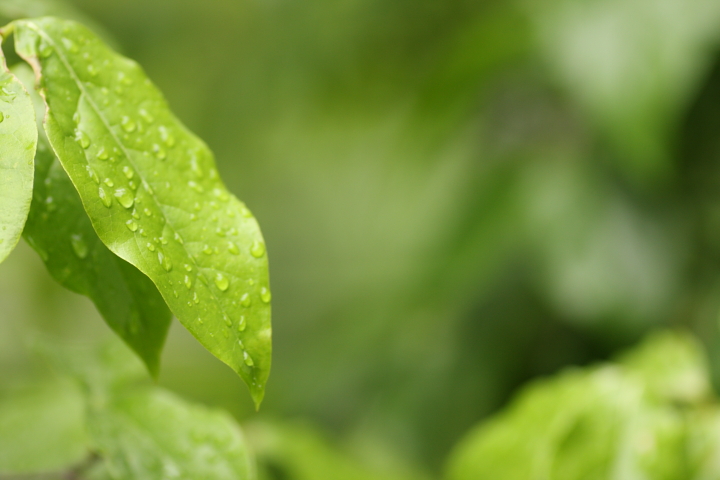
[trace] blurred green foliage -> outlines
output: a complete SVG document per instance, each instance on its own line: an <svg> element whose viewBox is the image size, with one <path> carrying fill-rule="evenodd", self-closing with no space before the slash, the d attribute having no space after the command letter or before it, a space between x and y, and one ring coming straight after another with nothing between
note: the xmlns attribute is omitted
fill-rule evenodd
<svg viewBox="0 0 720 480"><path fill-rule="evenodd" d="M683 326L696 334L708 352L712 379L720 380L720 247L720 55L720 13L717 2L701 0L446 0L368 0L291 2L284 0L74 0L70 9L100 24L125 54L137 60L165 94L176 115L211 146L229 189L245 200L262 225L269 251L274 308L274 366L262 411L256 416L235 376L174 325L162 361L160 384L193 399L230 410L243 424L252 417L260 446L267 440L268 479L320 477L327 464L341 463L345 478L391 475L440 476L449 451L472 427L502 406L525 380L606 358L658 326ZM60 342L92 342L109 334L87 302L58 289L28 249L19 249L0 268L0 386L15 385L39 368L18 342L41 331ZM580 431L577 446L601 465L629 408L644 402L628 366L610 386L621 398L584 396L577 409L600 407L615 419L607 424L587 417L587 431L601 430L597 447ZM588 373L565 374L547 389L600 388L603 366ZM665 453L678 427L674 406L652 404ZM712 448L719 422L711 415L698 425L698 449ZM319 451L307 467L292 448ZM587 465L568 465L560 478L576 478ZM44 3L8 0L2 6ZM300 446L285 446L283 438L295 438ZM707 464L706 478L719 470Z"/></svg>

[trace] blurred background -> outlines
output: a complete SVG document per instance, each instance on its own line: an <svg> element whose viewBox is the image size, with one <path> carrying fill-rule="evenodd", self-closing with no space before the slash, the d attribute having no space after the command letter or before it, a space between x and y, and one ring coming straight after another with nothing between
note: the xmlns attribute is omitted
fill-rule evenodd
<svg viewBox="0 0 720 480"><path fill-rule="evenodd" d="M603 359L661 326L685 326L697 333L708 349L717 381L720 369L720 2L709 0L235 0L74 0L64 7L40 1L2 0L6 13L16 6L83 19L112 39L118 49L141 64L185 124L209 144L229 189L248 204L261 224L268 246L273 294L273 368L263 409L255 414L246 388L231 370L212 357L175 321L167 342L159 383L189 398L230 410L259 444L273 444L273 424L296 449L317 450L315 457L351 472L335 478L369 478L353 472L383 472L371 478L432 478L438 474L451 447L475 424L497 410L529 379ZM60 342L90 342L111 335L89 301L57 286L28 246L23 244L0 268L0 384L19 382L35 367L19 339L38 331Z"/></svg>

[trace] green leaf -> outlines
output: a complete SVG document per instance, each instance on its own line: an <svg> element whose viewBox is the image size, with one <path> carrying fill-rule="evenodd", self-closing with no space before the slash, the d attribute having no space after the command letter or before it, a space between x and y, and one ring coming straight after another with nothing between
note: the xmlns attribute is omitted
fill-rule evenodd
<svg viewBox="0 0 720 480"><path fill-rule="evenodd" d="M4 393L0 402L0 473L25 473L58 470L80 462L87 454L87 437L84 427L84 400L81 393L73 382L56 380L40 383L32 387Z"/></svg>
<svg viewBox="0 0 720 480"><path fill-rule="evenodd" d="M261 402L270 366L271 341L269 284L265 246L257 223L243 203L228 193L218 176L211 151L173 116L163 98L136 63L109 50L95 35L77 23L50 18L16 21L16 51L32 65L41 78L40 87L49 108L45 126L50 143L75 186L98 235L111 250L150 277L177 318L212 353L235 370L248 385L257 406Z"/></svg>
<svg viewBox="0 0 720 480"><path fill-rule="evenodd" d="M274 422L256 422L244 427L257 459L259 477L263 479L310 480L427 480L427 476L404 465L395 464L390 460L392 453L383 452L383 458L377 462L382 464L382 468L365 458L358 458L343 449L337 442L324 437L320 432L308 424L293 422L284 423Z"/></svg>
<svg viewBox="0 0 720 480"><path fill-rule="evenodd" d="M66 288L89 297L110 327L142 358L151 373L156 376L159 369L160 355L171 320L171 314L155 286L148 278L134 267L111 252L99 239L70 180L48 145L46 139L40 137L35 164L35 184L31 209L23 234L28 243L38 252L52 276ZM25 85L31 85L32 73L26 66L20 65L13 71Z"/></svg>
<svg viewBox="0 0 720 480"><path fill-rule="evenodd" d="M37 131L35 116L30 97L21 84L8 70L2 52L0 51L0 148L2 152L0 156L0 263L4 260L15 247L21 235L30 207L33 182L33 160L37 143ZM5 32L0 31L0 35L5 36Z"/></svg>
<svg viewBox="0 0 720 480"><path fill-rule="evenodd" d="M177 478L242 480L255 478L252 461L239 428L228 414L189 404L169 392L152 387L120 391L106 403L91 410L87 421L94 448L104 460L104 469L110 478L122 480L160 478Z"/></svg>
<svg viewBox="0 0 720 480"><path fill-rule="evenodd" d="M667 333L654 336L618 363L582 370L573 370L550 380L539 382L524 391L506 411L479 426L464 439L452 454L446 478L453 480L488 478L502 480L535 478L616 480L690 478L687 461L687 407L701 405L708 395L707 371L697 345L693 340L681 335ZM684 386L689 390L681 398L677 395ZM671 365L676 360L680 365Z"/></svg>

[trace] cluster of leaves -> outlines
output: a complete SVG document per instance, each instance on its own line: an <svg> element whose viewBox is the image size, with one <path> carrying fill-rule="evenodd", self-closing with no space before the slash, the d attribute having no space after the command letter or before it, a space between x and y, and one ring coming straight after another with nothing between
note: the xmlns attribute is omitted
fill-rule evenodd
<svg viewBox="0 0 720 480"><path fill-rule="evenodd" d="M507 480L542 478L558 480L589 479L649 479L656 480L717 478L720 447L720 405L711 393L707 363L700 347L692 337L673 333L663 333L652 336L633 351L620 357L617 362L580 370L570 370L552 379L539 381L526 388L505 411L472 431L455 450L449 462L447 480L466 480L484 478Z"/></svg>
<svg viewBox="0 0 720 480"><path fill-rule="evenodd" d="M62 285L91 299L109 326L137 354L152 375L157 376L160 355L173 314L211 353L234 369L247 384L257 407L262 400L271 363L270 296L265 246L257 223L245 205L229 193L219 178L210 150L172 115L163 98L136 63L113 52L82 24L50 17L15 21L0 30L3 40L14 35L14 53L33 68L21 63L9 69L3 56L0 77L0 237L0 262L8 256L22 235L41 257L51 275ZM74 467L90 478L155 478L187 475L191 478L252 478L252 472L240 432L227 415L187 405L169 393L152 388L126 388L126 374L118 382L113 364L133 364L126 356L109 363L97 355L72 362L84 388L86 409L79 407L79 392L66 382L44 385L37 390L3 402L1 470L28 472ZM46 443L50 456L38 455L38 447ZM24 437L33 440L30 462Z"/></svg>

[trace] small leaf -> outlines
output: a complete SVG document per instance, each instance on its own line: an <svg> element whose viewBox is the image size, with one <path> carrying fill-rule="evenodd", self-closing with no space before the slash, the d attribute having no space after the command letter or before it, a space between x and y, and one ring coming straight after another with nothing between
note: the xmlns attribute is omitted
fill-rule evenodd
<svg viewBox="0 0 720 480"><path fill-rule="evenodd" d="M174 478L245 480L254 478L253 466L243 437L236 423L228 414L189 404L166 391L152 387L121 391L100 408L91 410L88 419L88 427L95 451L102 457L107 477L120 480Z"/></svg>
<svg viewBox="0 0 720 480"><path fill-rule="evenodd" d="M219 178L210 150L172 115L163 98L137 64L109 50L94 34L76 23L50 18L16 21L16 51L35 68L48 108L45 126L50 143L75 186L98 235L111 250L150 277L177 318L212 353L235 370L248 385L257 406L261 402L270 367L270 293L265 246L257 223L245 206L227 191Z"/></svg>
<svg viewBox="0 0 720 480"><path fill-rule="evenodd" d="M0 263L4 260L15 247L21 235L30 207L33 182L33 160L37 143L37 130L35 116L30 97L18 80L8 71L3 54L0 48L0 213Z"/></svg>
<svg viewBox="0 0 720 480"><path fill-rule="evenodd" d="M32 205L23 235L30 245L38 252L52 276L66 288L89 297L110 327L141 357L153 375L158 374L160 355L171 320L171 314L153 283L137 269L112 253L99 239L70 180L44 139L40 138L36 159L35 184ZM33 74L25 67L14 70L17 76L28 86Z"/></svg>

